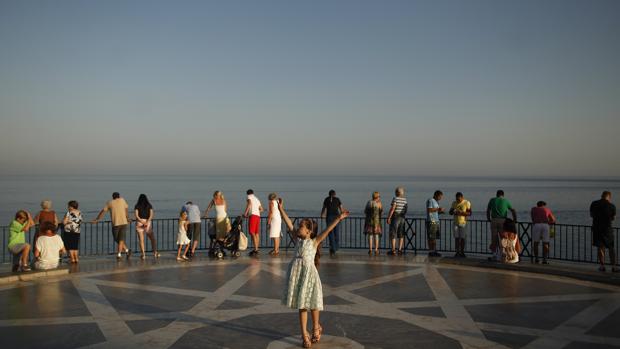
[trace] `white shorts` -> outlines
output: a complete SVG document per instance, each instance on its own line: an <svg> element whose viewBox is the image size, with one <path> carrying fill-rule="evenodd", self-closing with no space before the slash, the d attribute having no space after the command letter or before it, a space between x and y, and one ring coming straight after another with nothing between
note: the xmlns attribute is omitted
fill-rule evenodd
<svg viewBox="0 0 620 349"><path fill-rule="evenodd" d="M454 238L465 239L466 239L467 235L467 224L461 225L455 225L457 224L453 225L453 230Z"/></svg>
<svg viewBox="0 0 620 349"><path fill-rule="evenodd" d="M537 223L533 225L532 232L532 239L535 243L541 240L541 238L544 243L549 243L550 239L550 229L549 224L541 223Z"/></svg>

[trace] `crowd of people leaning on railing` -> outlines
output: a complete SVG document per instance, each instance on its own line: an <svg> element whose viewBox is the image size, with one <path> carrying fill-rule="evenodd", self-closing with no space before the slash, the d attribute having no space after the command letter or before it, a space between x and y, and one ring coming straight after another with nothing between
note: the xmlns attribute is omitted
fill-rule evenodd
<svg viewBox="0 0 620 349"><path fill-rule="evenodd" d="M60 255L68 252L70 263L79 263L80 230L83 220L77 201L68 201L66 214L60 221L49 199L41 202L41 209L34 217L25 210L19 210L9 228L8 249L13 256L13 271L31 271L30 255L32 251L35 261L31 264L37 269L58 268ZM140 194L130 219L128 202L115 191L111 198L91 223L97 223L109 212L111 220L113 238L117 246L116 258L130 257L132 252L126 244L127 230L130 222L134 220L142 260L146 258L145 236L150 240L154 258L160 258L152 225L154 214L153 207L145 194ZM193 258L200 243L202 219L207 217L210 211L214 211L214 228L209 230L211 248L216 244L225 240L232 228L227 212L227 203L222 191L216 191L204 212L194 203L189 201L181 208L176 242L178 247L176 258L179 262ZM364 209L365 221L363 231L367 238L370 255L379 255L379 239L383 232L383 218L389 227L390 246L387 255L400 255L404 253L405 221L408 205L404 187L397 187L386 218L379 192L373 192ZM487 205L486 215L490 225L490 260L512 263L518 262L521 248L516 226L517 212L500 189ZM465 243L468 233L468 219L472 213L472 205L459 191L447 211L440 203L444 194L438 190L426 202L426 236L430 257L441 257L435 243L441 236L440 215L447 213L453 216L452 228L456 249L455 258L465 258ZM616 214L616 208L611 202L611 193L604 190L600 200L593 201L589 209L592 220L592 245L596 247L601 271L605 271L605 249L608 250L613 272L617 272L612 223ZM554 235L555 217L544 201L538 201L531 211L534 263L549 264L549 244ZM247 193L246 204L242 216L246 219L252 247L249 256L259 256L260 217L264 209L261 202L250 188ZM273 242L273 249L268 253L273 256L279 255L282 221L282 199L274 192L268 195L267 231ZM323 201L321 216L328 226L337 221L346 210L333 189ZM338 252L340 243L339 224L328 234L330 255L334 256ZM26 232L36 226L31 245L26 240ZM542 259L539 258L539 248L542 241ZM62 236L55 234L60 229Z"/></svg>

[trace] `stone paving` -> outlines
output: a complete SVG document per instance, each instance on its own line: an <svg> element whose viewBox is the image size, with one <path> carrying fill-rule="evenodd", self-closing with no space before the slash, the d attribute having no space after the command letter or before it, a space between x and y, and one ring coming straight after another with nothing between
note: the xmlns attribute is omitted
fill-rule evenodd
<svg viewBox="0 0 620 349"><path fill-rule="evenodd" d="M151 259L116 262L107 257L81 263L78 271L71 274L0 286L0 337L7 348L268 348L300 348L298 313L279 304L290 254L274 258L263 255L257 259L246 257L218 261L206 259L177 263L170 254L157 261ZM385 256L372 257L356 252L345 252L334 258L324 257L319 268L324 288L325 311L320 314L325 331L324 338L315 348L620 348L620 287L553 276L428 262L424 256L389 257Z"/></svg>

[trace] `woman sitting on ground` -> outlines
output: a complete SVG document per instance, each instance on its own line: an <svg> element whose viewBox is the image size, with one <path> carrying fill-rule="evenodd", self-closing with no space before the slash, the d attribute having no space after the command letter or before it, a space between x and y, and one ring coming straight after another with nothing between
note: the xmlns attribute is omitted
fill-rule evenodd
<svg viewBox="0 0 620 349"><path fill-rule="evenodd" d="M55 234L57 227L50 222L44 222L40 228L40 235L35 246L34 253L34 257L36 258L35 267L38 270L48 270L57 268L59 264L59 255L67 253L60 235Z"/></svg>
<svg viewBox="0 0 620 349"><path fill-rule="evenodd" d="M504 263L519 263L519 254L521 251L521 247L518 236L515 222L510 219L506 219L503 226L503 230L498 237L499 243L496 249L496 259Z"/></svg>

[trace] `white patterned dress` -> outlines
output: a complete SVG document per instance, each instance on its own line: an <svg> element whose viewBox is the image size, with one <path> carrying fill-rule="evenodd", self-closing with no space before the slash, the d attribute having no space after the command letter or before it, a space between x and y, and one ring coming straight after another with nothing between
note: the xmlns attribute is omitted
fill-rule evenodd
<svg viewBox="0 0 620 349"><path fill-rule="evenodd" d="M290 262L287 274L288 283L281 303L293 309L302 309L323 310L323 299L322 286L318 271L315 266L314 261L317 248L316 243L314 239L307 239L303 240L299 239L297 244L297 248L294 259Z"/></svg>

